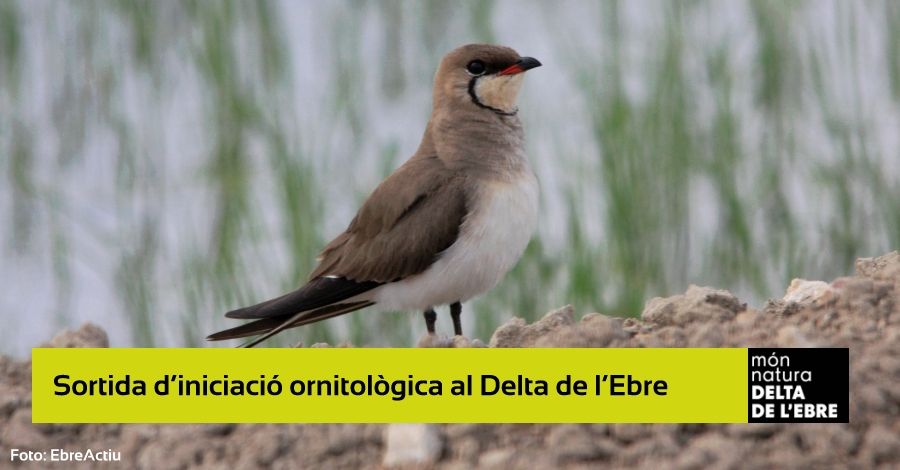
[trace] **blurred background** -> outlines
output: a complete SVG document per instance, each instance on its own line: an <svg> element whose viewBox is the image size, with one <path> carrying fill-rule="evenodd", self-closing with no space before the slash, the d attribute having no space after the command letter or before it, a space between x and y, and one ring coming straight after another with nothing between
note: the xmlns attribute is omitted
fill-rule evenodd
<svg viewBox="0 0 900 470"><path fill-rule="evenodd" d="M691 283L729 289L754 306L781 295L793 277L829 280L854 273L854 259L900 249L900 5L895 2L659 1L596 2L516 1L172 2L101 0L76 2L0 0L0 329L0 352L22 356L61 329L92 321L109 331L112 346L205 346L204 335L238 323L222 318L223 312L289 292L303 283L321 246L345 228L368 193L416 150L430 112L432 78L443 54L471 41L501 43L540 60L545 66L528 73L520 104L530 158L542 182L542 220L526 255L494 291L464 307L466 335L487 341L495 328L515 315L532 321L554 307L572 303L577 311L636 317L649 297L683 293ZM276 336L268 345L352 341L355 345L410 346L426 331L420 313L377 314L370 309ZM439 311L438 331L449 335L452 327L445 308Z"/></svg>

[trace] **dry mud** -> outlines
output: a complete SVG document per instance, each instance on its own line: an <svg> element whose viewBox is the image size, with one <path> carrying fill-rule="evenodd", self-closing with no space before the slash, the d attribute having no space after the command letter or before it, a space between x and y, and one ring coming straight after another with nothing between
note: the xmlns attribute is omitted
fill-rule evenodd
<svg viewBox="0 0 900 470"><path fill-rule="evenodd" d="M759 424L729 425L680 424L500 425L464 424L438 425L32 425L30 360L0 359L0 468L72 468L66 464L17 463L9 461L9 449L45 451L51 448L113 450L121 452L121 464L84 464L83 468L185 469L190 468L617 468L761 468L900 468L900 255L896 252L877 258L857 261L857 276L837 279L831 283L795 280L782 300L769 300L761 311L747 306L727 291L691 286L684 295L649 300L640 321L589 314L577 322L570 306L555 310L533 325L516 318L496 330L489 347L847 347L850 351L850 424ZM61 333L47 345L54 347L106 347L106 334L96 326L86 325L77 331ZM426 338L419 346L469 346L465 339L448 342Z"/></svg>

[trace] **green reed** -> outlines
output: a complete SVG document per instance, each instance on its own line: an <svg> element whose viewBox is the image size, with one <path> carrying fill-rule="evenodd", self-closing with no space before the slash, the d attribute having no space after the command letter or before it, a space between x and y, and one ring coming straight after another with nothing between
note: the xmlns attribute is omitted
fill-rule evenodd
<svg viewBox="0 0 900 470"><path fill-rule="evenodd" d="M414 152L409 126L382 127L381 120L399 110L423 123L429 113L431 80L442 54L458 45L474 41L517 43L535 35L554 52L534 74L554 73L554 89L526 88L521 105L528 128L528 150L537 169L550 160L562 177L545 176L544 221L563 212L564 226L543 224L522 259L496 289L466 306L465 326L483 341L513 315L535 321L548 310L571 302L579 315L590 311L638 317L648 297L681 293L692 283L731 289L754 306L781 294L793 277L828 280L853 273L854 260L900 248L900 187L897 148L885 148L885 121L900 116L900 10L893 1L862 4L753 1L728 6L706 1L646 2L644 30L634 24L633 3L608 1L569 5L571 24L556 20L555 4L541 1L517 5L540 27L519 32L507 26L510 5L489 0L414 3L350 1L314 8L315 41L292 45L301 25L288 23L284 5L268 2L141 2L102 0L66 4L0 0L0 163L5 217L3 263L36 263L45 274L55 327L76 326L73 314L86 265L115 293L114 306L129 331L117 346L203 346L205 334L235 324L221 317L223 312L285 293L303 284L319 250L334 234L323 228L336 217L325 209L359 204L375 185ZM356 345L409 346L425 332L420 312L376 315L369 309L269 339L269 346L349 341ZM585 113L544 113L556 93L575 94ZM196 135L173 144L167 119L191 115ZM746 32L709 34L732 7L739 8ZM327 92L317 94L296 86L310 69L327 78ZM108 215L98 224L78 201L82 194L94 194ZM10 328L1 328L2 352L26 351ZM867 92L876 76L884 76L884 97L874 106ZM42 55L32 57L25 31L40 30ZM826 29L808 9L828 9L839 21ZM295 47L311 48L319 62L297 64ZM576 145L562 141L572 127L583 130ZM446 309L440 309L438 330L451 331ZM31 97L47 94L47 109L34 109ZM49 78L35 81L34 62L40 60ZM3 311L0 325L28 326ZM880 50L875 72L862 52ZM163 157L172 146L182 151L175 161ZM57 142L48 153L42 142Z"/></svg>

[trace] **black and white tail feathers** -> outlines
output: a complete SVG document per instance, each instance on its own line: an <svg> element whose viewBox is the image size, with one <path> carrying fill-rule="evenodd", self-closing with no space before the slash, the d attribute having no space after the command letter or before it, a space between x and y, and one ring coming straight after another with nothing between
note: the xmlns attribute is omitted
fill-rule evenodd
<svg viewBox="0 0 900 470"><path fill-rule="evenodd" d="M256 305L228 312L225 316L229 318L242 319L255 319L256 321L209 335L206 339L210 341L216 341L260 335L242 347L251 347L286 329L297 327L344 314L370 306L375 304L367 300L347 301L382 284L374 281L357 282L341 277L320 277L313 280L294 292Z"/></svg>

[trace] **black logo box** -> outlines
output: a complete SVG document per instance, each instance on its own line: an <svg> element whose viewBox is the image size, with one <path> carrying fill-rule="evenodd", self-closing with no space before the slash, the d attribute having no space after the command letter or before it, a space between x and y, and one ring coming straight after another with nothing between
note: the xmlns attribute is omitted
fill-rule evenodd
<svg viewBox="0 0 900 470"><path fill-rule="evenodd" d="M849 423L849 348L748 348L748 423ZM804 399L797 398L797 386L801 387ZM801 417L796 417L797 406L801 407L800 411Z"/></svg>

